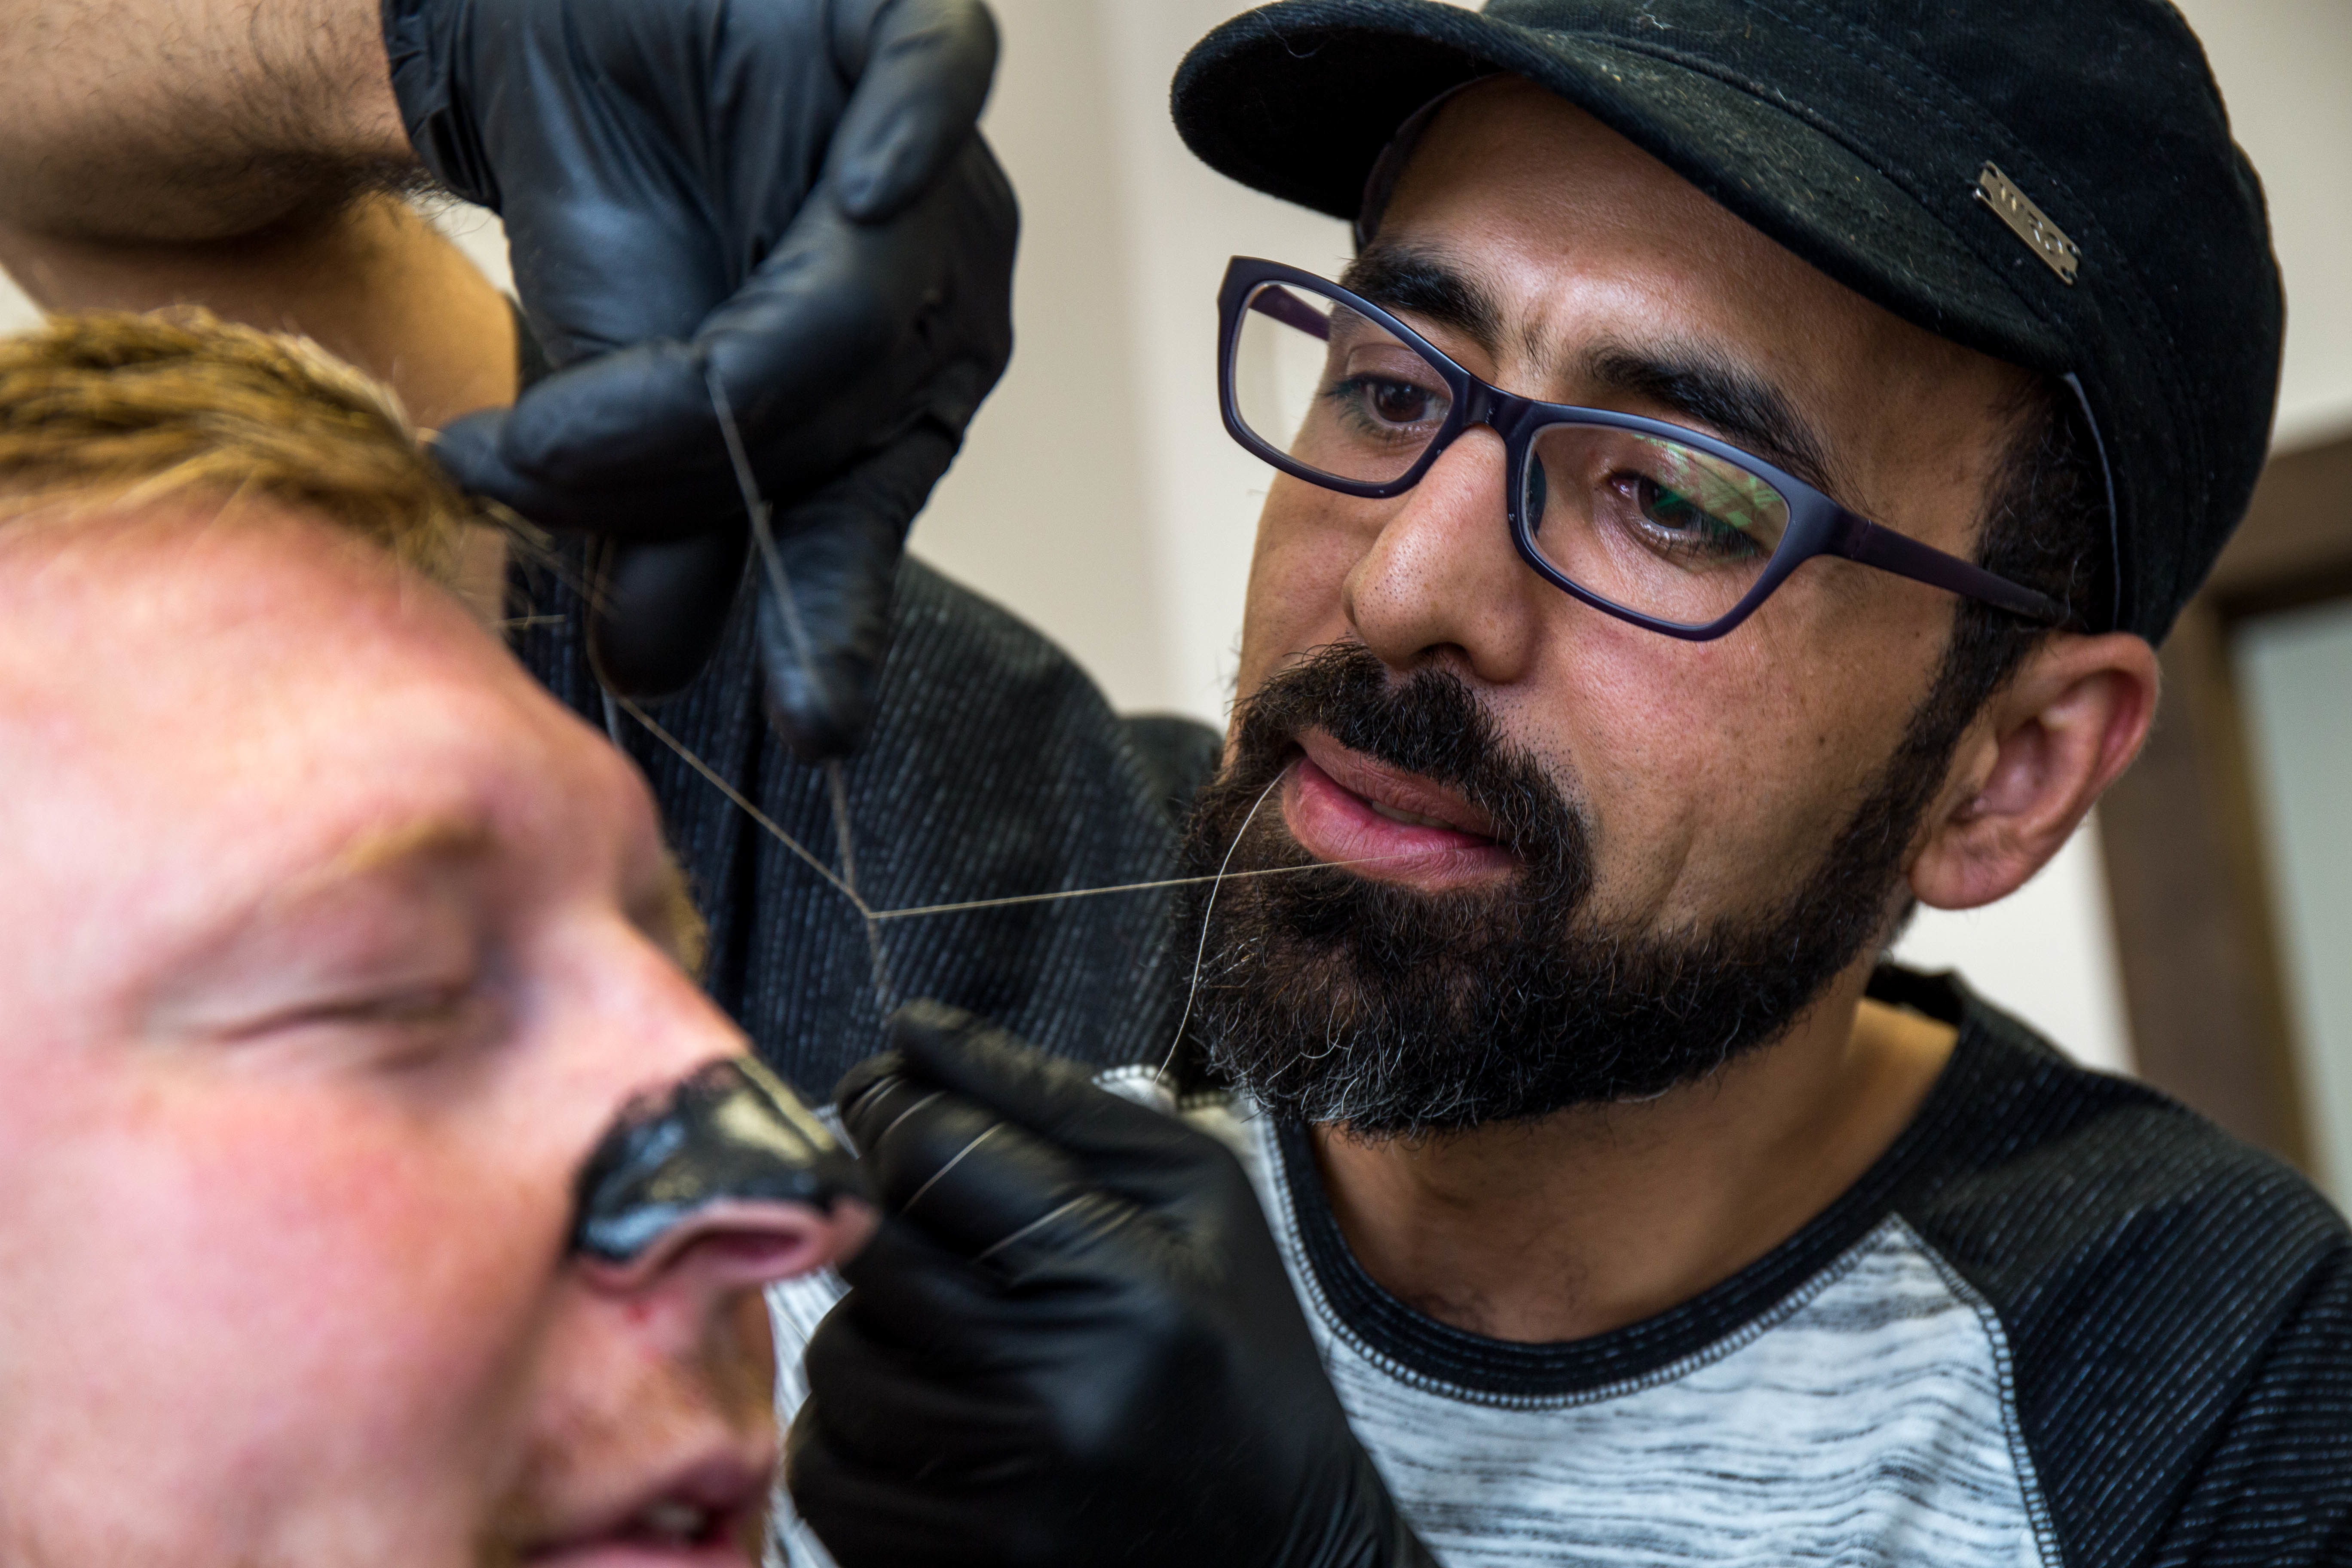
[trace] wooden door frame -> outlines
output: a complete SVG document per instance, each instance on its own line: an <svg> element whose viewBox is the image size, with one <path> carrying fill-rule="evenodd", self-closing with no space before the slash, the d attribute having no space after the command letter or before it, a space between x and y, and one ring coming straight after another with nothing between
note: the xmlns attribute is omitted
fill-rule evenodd
<svg viewBox="0 0 2352 1568"><path fill-rule="evenodd" d="M2352 595L2352 435L2272 457L2246 519L2160 653L2165 682L2154 729L2140 758L2101 802L2099 827L2137 1072L2241 1137L2309 1170L2314 1142L2294 1037L2232 651L2232 630L2246 617Z"/></svg>

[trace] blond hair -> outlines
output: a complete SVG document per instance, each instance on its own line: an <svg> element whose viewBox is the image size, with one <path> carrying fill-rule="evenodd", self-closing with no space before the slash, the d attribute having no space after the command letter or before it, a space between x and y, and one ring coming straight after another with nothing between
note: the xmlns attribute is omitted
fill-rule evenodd
<svg viewBox="0 0 2352 1568"><path fill-rule="evenodd" d="M199 309L179 308L152 313L97 311L51 316L39 330L0 342L0 488L14 510L97 497L132 502L194 490L233 499L261 496L320 518L381 546L400 562L446 585L454 584L466 526L492 521L431 461L392 391L306 340L223 321Z"/></svg>

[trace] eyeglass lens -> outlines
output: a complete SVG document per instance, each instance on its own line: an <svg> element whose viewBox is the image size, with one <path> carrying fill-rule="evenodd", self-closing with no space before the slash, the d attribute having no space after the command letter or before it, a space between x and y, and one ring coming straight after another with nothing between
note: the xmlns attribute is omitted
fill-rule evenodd
<svg viewBox="0 0 2352 1568"><path fill-rule="evenodd" d="M1790 504L1773 485L1738 464L1667 437L1609 426L1559 422L1538 430L1532 440L1522 502L1538 553L1561 574L1612 603L1653 617L1695 626L1713 621L1735 606L1759 578L1790 525ZM1299 285L1260 285L1245 303L1231 366L1236 411L1254 436L1320 474L1351 483L1385 483L1402 477L1423 455L1450 413L1452 395L1444 374L1417 350L1344 302Z"/></svg>

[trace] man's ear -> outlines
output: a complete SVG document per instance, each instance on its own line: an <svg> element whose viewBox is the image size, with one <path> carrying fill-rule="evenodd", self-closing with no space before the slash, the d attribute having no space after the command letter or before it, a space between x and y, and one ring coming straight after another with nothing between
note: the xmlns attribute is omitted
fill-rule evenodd
<svg viewBox="0 0 2352 1568"><path fill-rule="evenodd" d="M2009 683L1990 700L1956 751L1944 790L1932 809L1908 873L1911 889L1922 904L1943 909L1969 909L1995 901L2018 889L2058 852L2101 795L2135 758L2152 721L2158 685L2157 655L2147 640L2126 633L2087 637L2059 633L2028 657Z"/></svg>

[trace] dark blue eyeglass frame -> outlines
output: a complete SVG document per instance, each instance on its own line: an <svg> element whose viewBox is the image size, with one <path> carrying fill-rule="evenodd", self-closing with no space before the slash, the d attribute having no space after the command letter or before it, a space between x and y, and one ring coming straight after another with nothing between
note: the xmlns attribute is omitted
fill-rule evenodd
<svg viewBox="0 0 2352 1568"><path fill-rule="evenodd" d="M1708 435L1666 422L1607 410L1536 401L1504 391L1474 375L1386 310L1318 275L1269 260L1237 256L1230 262L1220 290L1220 401L1224 426L1237 443L1281 470L1322 488L1367 499L1391 498L1412 489L1464 430L1485 424L1504 440L1507 457L1507 511L1514 542L1525 563L1553 585L1605 614L1664 635L1693 641L1718 638L1738 626L1803 563L1818 555L1832 555L1937 587L2049 626L2063 625L2071 616L2056 600L1850 512L1823 492L1778 467ZM1538 433L1559 424L1617 428L1676 441L1746 469L1775 489L1790 507L1790 524L1755 584L1733 607L1712 621L1696 625L1663 619L1619 605L1571 579L1541 556L1525 501L1530 455ZM1295 286L1344 304L1423 354L1446 382L1453 405L1423 453L1399 478L1377 483L1344 479L1301 462L1252 432L1239 415L1234 371L1245 310L1254 310L1317 337L1328 337L1327 320L1293 295L1273 290L1251 297L1266 284Z"/></svg>

